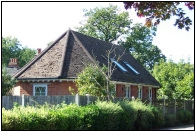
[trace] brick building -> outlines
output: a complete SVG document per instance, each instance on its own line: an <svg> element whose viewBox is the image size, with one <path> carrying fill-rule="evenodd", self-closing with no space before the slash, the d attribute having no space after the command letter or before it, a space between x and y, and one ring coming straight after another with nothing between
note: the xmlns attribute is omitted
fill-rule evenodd
<svg viewBox="0 0 196 132"><path fill-rule="evenodd" d="M116 67L111 77L112 81L115 85L116 97L127 97L129 98L133 96L137 98L156 98L156 91L160 86L159 82L128 52L130 51L126 51L124 47L107 42L76 32L72 30L69 30L64 33L52 44L42 51L39 48L37 56L28 63L17 72L14 76L18 81L15 86L16 86L14 95L23 95L21 94L30 95L69 95L71 94L68 89L70 85L77 93L77 88L75 84L75 79L77 78L77 74L83 70L85 63L93 63L97 60L102 67L103 64L107 65L107 60L103 57L109 49L115 49L115 53L112 53L110 60ZM122 56L118 62L117 60L118 56Z"/></svg>

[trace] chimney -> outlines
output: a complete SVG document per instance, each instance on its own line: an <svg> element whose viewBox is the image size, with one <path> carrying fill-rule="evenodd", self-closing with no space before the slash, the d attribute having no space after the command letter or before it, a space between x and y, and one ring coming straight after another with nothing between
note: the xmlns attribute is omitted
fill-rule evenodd
<svg viewBox="0 0 196 132"><path fill-rule="evenodd" d="M37 48L37 52L36 55L39 55L41 52L41 48Z"/></svg>
<svg viewBox="0 0 196 132"><path fill-rule="evenodd" d="M18 70L19 66L18 63L18 59L16 58L10 58L10 63L9 61L8 67L13 68L17 68Z"/></svg>

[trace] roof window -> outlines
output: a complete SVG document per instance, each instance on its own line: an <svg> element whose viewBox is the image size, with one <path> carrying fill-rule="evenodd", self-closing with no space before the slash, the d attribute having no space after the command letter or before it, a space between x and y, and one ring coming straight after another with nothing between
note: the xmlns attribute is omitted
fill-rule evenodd
<svg viewBox="0 0 196 132"><path fill-rule="evenodd" d="M125 68L118 63L115 59L111 58L110 58L113 63L115 63L115 64L123 73L128 72Z"/></svg>
<svg viewBox="0 0 196 132"><path fill-rule="evenodd" d="M128 62L124 61L123 61L128 68L132 70L132 71L138 75L141 74L131 66Z"/></svg>

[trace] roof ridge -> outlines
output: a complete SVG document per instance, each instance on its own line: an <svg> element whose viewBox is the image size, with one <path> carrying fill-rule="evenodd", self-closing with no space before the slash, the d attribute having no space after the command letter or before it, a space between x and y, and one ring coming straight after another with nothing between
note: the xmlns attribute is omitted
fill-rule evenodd
<svg viewBox="0 0 196 132"><path fill-rule="evenodd" d="M13 77L17 78L18 77L23 73L31 66L40 58L50 49L65 35L66 35L67 31L65 32L58 38L50 45L47 47L39 54L30 61L25 65L16 73L11 77Z"/></svg>
<svg viewBox="0 0 196 132"><path fill-rule="evenodd" d="M70 30L74 38L82 48L87 55L93 63L94 62L96 61L90 54L86 49L78 38L77 35L75 35L73 30Z"/></svg>
<svg viewBox="0 0 196 132"><path fill-rule="evenodd" d="M67 32L66 37L66 41L65 46L63 50L62 55L61 68L60 66L61 69L59 71L59 76L62 76L63 72L63 70L65 59L67 47L69 39L70 31L71 31L70 28Z"/></svg>

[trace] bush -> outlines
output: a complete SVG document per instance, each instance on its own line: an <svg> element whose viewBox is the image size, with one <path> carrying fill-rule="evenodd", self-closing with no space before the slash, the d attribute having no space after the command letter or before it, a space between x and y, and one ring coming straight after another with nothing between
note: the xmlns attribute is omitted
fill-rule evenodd
<svg viewBox="0 0 196 132"><path fill-rule="evenodd" d="M135 110L130 102L131 101L126 100L121 102L120 101L120 105L123 109L125 113L122 117L123 119L120 125L121 126L121 130L133 130L134 126L134 123L137 117L137 111Z"/></svg>
<svg viewBox="0 0 196 132"><path fill-rule="evenodd" d="M97 130L121 130L120 123L121 125L121 121L122 123L124 119L122 119L122 118L125 113L122 108L123 107L120 107L119 103L114 103L105 101L101 102L102 101L97 101L95 105L100 109L99 118L96 123L99 127L98 126Z"/></svg>
<svg viewBox="0 0 196 132"><path fill-rule="evenodd" d="M31 107L33 106L22 107L15 104L13 109L9 110L2 109L2 130L145 130L159 127L164 125L164 120L162 112L157 108L150 105L146 105L140 101L137 100L133 101L123 100L125 101L115 103L104 101L98 101L94 104L92 104L85 106L78 106L74 104L67 105L63 103L56 105L52 105L46 104L42 106L38 105ZM190 112L184 111L178 113L179 115L179 121L184 122L189 121L191 117ZM166 121L166 126L171 126L175 124L175 115L168 115L164 117Z"/></svg>
<svg viewBox="0 0 196 132"><path fill-rule="evenodd" d="M192 119L192 113L186 110L181 110L177 112L177 118L178 122L182 123L186 123L191 121Z"/></svg>
<svg viewBox="0 0 196 132"><path fill-rule="evenodd" d="M161 110L154 106L150 106L149 104L149 109L151 109L152 113L153 113L155 118L154 119L152 125L153 123L153 127L151 128L158 128L164 126L165 122L164 116Z"/></svg>
<svg viewBox="0 0 196 132"><path fill-rule="evenodd" d="M153 123L155 119L154 115L149 107L148 107L143 103L139 100L134 100L136 101L131 101L131 104L133 107L137 112L137 117L134 123L134 129L139 130L146 130L152 128L153 124Z"/></svg>
<svg viewBox="0 0 196 132"><path fill-rule="evenodd" d="M176 122L175 115L173 114L169 115L166 115L164 116L165 120L165 126L168 126L166 127L170 126L168 127L173 126L177 123Z"/></svg>

